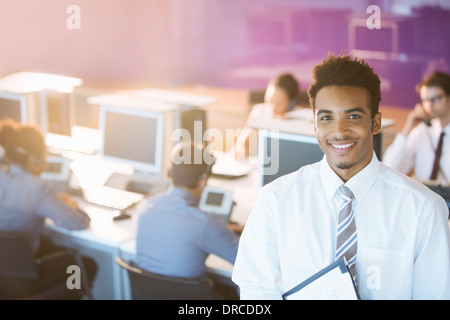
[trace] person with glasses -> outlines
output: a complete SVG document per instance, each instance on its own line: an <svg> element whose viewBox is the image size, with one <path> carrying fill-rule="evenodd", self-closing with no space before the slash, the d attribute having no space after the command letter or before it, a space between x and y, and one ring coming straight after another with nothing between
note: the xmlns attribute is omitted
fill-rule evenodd
<svg viewBox="0 0 450 320"><path fill-rule="evenodd" d="M383 162L387 165L401 172L409 175L425 183L436 183L445 186L450 186L450 75L443 72L438 71L432 73L423 79L416 87L421 100L408 115L402 129L396 136L393 142L386 150L383 157ZM436 155L440 149L437 160Z"/></svg>

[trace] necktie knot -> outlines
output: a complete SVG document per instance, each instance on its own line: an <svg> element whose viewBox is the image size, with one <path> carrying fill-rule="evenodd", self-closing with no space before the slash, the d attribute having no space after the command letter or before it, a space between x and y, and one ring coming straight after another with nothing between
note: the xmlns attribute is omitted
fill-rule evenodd
<svg viewBox="0 0 450 320"><path fill-rule="evenodd" d="M347 186L343 185L339 188L341 193L344 197L345 197L351 200L355 199L354 198L354 194L352 192Z"/></svg>
<svg viewBox="0 0 450 320"><path fill-rule="evenodd" d="M353 199L354 197L353 193L352 192L347 186L343 185L340 188L340 190L344 195Z"/></svg>

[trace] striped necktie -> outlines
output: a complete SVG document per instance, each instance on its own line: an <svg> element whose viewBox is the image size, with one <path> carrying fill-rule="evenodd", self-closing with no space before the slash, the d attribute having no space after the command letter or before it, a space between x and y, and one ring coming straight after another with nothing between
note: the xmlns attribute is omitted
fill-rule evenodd
<svg viewBox="0 0 450 320"><path fill-rule="evenodd" d="M352 191L343 184L340 188L343 200L339 211L338 222L336 246L336 260L344 256L345 256L351 274L354 280L355 278L355 268L357 245L357 236L353 210L352 209L352 201L354 198Z"/></svg>

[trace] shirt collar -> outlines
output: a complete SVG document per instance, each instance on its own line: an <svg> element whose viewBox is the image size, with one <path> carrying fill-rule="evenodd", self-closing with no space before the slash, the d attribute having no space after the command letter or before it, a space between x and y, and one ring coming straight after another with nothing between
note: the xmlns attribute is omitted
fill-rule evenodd
<svg viewBox="0 0 450 320"><path fill-rule="evenodd" d="M365 196L377 178L380 168L380 163L374 151L372 158L369 164L349 180L345 184L353 193L357 201L362 201ZM340 177L335 173L328 163L325 155L321 162L320 168L321 178L325 191L326 196L329 201L331 201L337 190L344 183Z"/></svg>
<svg viewBox="0 0 450 320"><path fill-rule="evenodd" d="M169 194L174 196L178 198L182 198L186 203L187 205L196 207L197 205L198 207L199 200L195 199L195 197L190 193L188 191L178 187L173 186L169 188L168 193Z"/></svg>
<svg viewBox="0 0 450 320"><path fill-rule="evenodd" d="M446 135L449 135L450 133L450 124L444 127L442 127L438 119L436 118L432 120L432 129L434 133L437 137L438 136L444 131Z"/></svg>
<svg viewBox="0 0 450 320"><path fill-rule="evenodd" d="M23 168L18 165L15 164L11 164L9 169L11 174L20 174L27 173L27 171L23 169Z"/></svg>

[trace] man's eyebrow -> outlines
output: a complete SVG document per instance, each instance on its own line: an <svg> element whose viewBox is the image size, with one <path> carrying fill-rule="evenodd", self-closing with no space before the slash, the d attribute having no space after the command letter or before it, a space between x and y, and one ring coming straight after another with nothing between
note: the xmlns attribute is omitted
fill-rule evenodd
<svg viewBox="0 0 450 320"><path fill-rule="evenodd" d="M355 107L357 108L353 108L345 110L345 113L349 113L358 112L365 114L366 114L366 112L363 108L359 107ZM317 115L324 114L332 114L333 112L329 110L323 109L317 111Z"/></svg>
<svg viewBox="0 0 450 320"><path fill-rule="evenodd" d="M317 115L319 115L323 113L332 113L332 111L324 109L320 109L322 110L318 110Z"/></svg>
<svg viewBox="0 0 450 320"><path fill-rule="evenodd" d="M355 108L354 108L346 110L345 113L349 113L358 112L365 114L366 114L366 112L363 108L359 107Z"/></svg>

